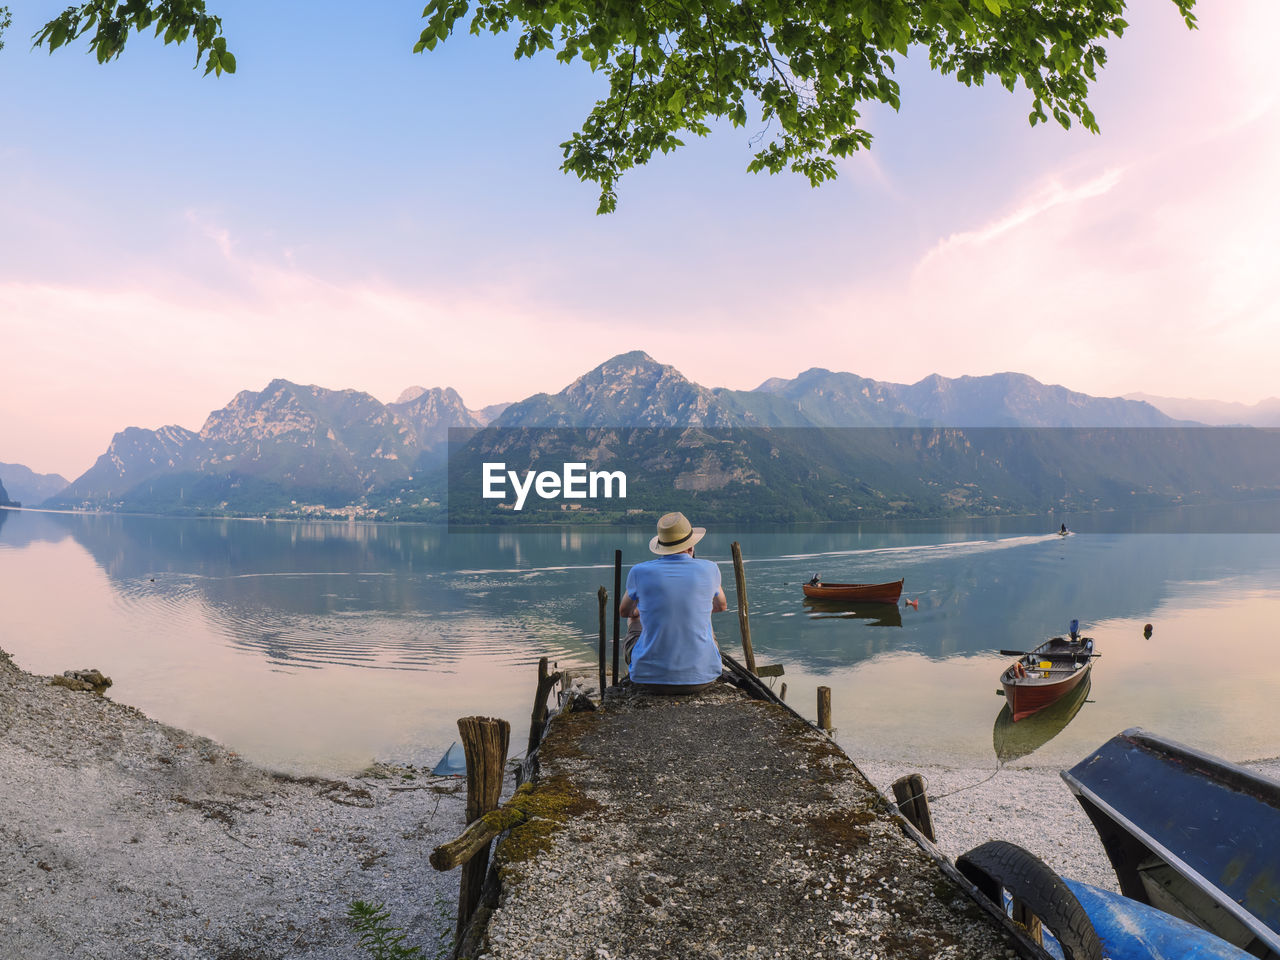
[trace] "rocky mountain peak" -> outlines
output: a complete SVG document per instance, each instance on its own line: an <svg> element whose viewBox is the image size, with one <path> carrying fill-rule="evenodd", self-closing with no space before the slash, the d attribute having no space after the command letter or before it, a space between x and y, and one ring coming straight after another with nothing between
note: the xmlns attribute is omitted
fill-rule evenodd
<svg viewBox="0 0 1280 960"><path fill-rule="evenodd" d="M260 440L279 437L288 433L305 433L315 430L316 420L305 408L298 395L300 391L314 388L301 388L287 380L272 380L262 391L240 391L225 408L211 412L200 432L201 439L209 443L237 444L246 439Z"/></svg>
<svg viewBox="0 0 1280 960"><path fill-rule="evenodd" d="M410 396L409 400L399 400L387 406L392 414L410 427L421 445L430 448L444 441L450 428L474 428L484 425L465 405L461 396L452 387L438 388L426 388L414 387L402 393L401 397Z"/></svg>
<svg viewBox="0 0 1280 960"><path fill-rule="evenodd" d="M642 351L632 351L611 358L577 379L555 395L541 394L509 407L497 421L497 425L548 426L649 426L728 425L729 419L724 406L711 391L691 381L672 366L659 363Z"/></svg>

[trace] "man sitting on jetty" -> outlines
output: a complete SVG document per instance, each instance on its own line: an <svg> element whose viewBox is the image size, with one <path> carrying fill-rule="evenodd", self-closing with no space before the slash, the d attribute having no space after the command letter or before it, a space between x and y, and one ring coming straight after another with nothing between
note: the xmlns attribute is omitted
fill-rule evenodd
<svg viewBox="0 0 1280 960"><path fill-rule="evenodd" d="M729 609L718 566L710 561L694 557L694 546L705 536L705 528L693 528L682 513L664 515L657 523L657 533L648 546L658 557L631 567L619 611L623 617L638 618L642 629L628 655L631 681L644 691L663 694L693 693L710 686L721 676L721 657L713 635L710 614Z"/></svg>

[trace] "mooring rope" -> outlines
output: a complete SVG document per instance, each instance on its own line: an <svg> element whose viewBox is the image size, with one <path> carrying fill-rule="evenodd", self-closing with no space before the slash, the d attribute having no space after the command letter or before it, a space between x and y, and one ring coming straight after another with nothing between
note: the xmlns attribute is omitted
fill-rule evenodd
<svg viewBox="0 0 1280 960"><path fill-rule="evenodd" d="M997 768L989 775L983 779L971 784L957 788L946 793L935 795L931 795L928 790L928 779L921 775L925 782L925 794L930 800L935 802L942 799L973 789L986 783L995 778L1003 769L1003 765L998 764Z"/></svg>

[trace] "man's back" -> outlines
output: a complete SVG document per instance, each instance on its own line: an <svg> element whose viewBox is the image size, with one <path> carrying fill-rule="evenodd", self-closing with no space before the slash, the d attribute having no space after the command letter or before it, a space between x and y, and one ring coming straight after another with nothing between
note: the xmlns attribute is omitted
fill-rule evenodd
<svg viewBox="0 0 1280 960"><path fill-rule="evenodd" d="M676 553L638 564L628 573L626 593L636 601L643 630L632 652L631 677L636 683L657 684L695 684L712 682L721 674L721 661L712 630L710 617L714 599L721 590L720 569L711 561L695 558L686 553Z"/></svg>

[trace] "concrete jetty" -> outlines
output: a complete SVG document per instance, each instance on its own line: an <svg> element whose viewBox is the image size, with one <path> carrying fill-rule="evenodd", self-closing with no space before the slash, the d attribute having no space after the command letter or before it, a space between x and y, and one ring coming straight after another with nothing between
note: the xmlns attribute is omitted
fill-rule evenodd
<svg viewBox="0 0 1280 960"><path fill-rule="evenodd" d="M627 685L611 688L597 710L557 713L531 763L530 819L503 835L494 852L485 901L460 945L460 955L498 960L664 958L876 958L880 960L1046 957L1022 932L965 888L829 737L777 702L752 698L733 685L721 684L696 695L665 697L633 693Z"/></svg>

